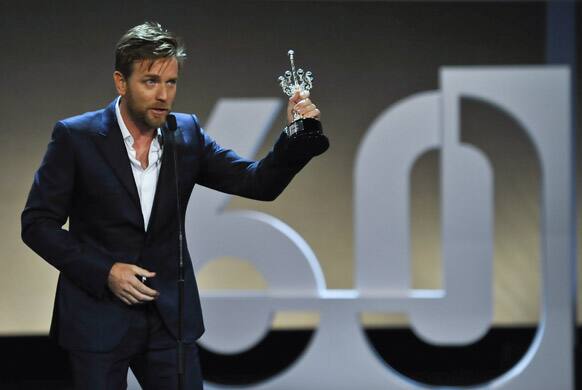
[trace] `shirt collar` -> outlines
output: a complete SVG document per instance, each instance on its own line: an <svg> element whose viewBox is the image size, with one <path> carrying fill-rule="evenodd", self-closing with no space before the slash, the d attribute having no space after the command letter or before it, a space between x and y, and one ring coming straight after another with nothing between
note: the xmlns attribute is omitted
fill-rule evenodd
<svg viewBox="0 0 582 390"><path fill-rule="evenodd" d="M115 107L117 120L124 140L126 140L130 137L133 142L133 138L127 127L124 122L120 111L120 104L121 96L119 96L117 100L116 105Z"/></svg>

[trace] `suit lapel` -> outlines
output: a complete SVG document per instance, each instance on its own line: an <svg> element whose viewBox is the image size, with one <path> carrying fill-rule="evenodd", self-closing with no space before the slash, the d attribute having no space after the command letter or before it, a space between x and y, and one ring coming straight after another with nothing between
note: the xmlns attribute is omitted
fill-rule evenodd
<svg viewBox="0 0 582 390"><path fill-rule="evenodd" d="M114 100L103 112L102 127L99 132L99 136L96 138L96 142L102 154L111 167L113 171L129 194L139 213L141 225L143 226L143 218L139 198L128 155L118 123L115 113L115 105L117 100Z"/></svg>

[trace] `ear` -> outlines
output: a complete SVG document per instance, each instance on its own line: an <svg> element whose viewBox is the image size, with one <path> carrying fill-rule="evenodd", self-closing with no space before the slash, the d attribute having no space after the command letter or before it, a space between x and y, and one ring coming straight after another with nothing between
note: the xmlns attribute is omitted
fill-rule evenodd
<svg viewBox="0 0 582 390"><path fill-rule="evenodd" d="M113 74L113 78L115 86L116 89L119 95L123 96L126 94L127 88L127 82L125 78L121 72L117 71L116 70Z"/></svg>

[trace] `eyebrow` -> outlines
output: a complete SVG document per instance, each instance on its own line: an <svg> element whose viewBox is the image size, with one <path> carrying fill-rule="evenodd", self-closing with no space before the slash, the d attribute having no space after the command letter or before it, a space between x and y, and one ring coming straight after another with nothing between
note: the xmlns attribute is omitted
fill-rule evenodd
<svg viewBox="0 0 582 390"><path fill-rule="evenodd" d="M150 73L143 75L142 78L146 78L161 79L161 78L158 74L154 73ZM178 80L178 77L174 77L167 80L171 81L174 80Z"/></svg>

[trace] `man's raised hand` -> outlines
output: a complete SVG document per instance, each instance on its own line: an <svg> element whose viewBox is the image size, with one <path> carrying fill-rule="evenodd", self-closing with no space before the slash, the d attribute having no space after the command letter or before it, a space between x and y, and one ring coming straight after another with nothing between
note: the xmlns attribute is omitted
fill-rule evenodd
<svg viewBox="0 0 582 390"><path fill-rule="evenodd" d="M293 113L295 112L303 118L312 118L320 120L321 114L319 110L315 104L311 101L309 97L310 95L309 91L296 91L293 96L290 97L287 108L287 113L288 125L293 121Z"/></svg>

